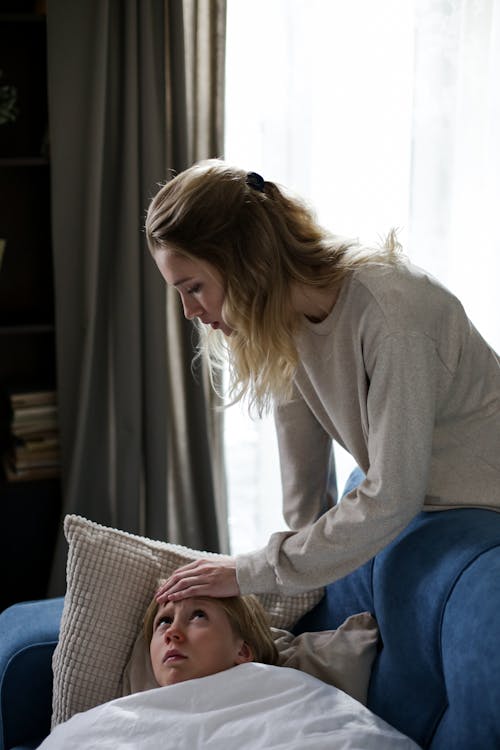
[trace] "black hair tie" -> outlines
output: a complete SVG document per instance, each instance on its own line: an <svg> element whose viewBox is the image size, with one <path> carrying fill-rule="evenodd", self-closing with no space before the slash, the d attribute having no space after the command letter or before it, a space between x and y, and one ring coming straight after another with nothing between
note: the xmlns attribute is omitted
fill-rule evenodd
<svg viewBox="0 0 500 750"><path fill-rule="evenodd" d="M249 172L246 177L246 184L250 187L260 192L264 192L265 182L262 176L255 172Z"/></svg>

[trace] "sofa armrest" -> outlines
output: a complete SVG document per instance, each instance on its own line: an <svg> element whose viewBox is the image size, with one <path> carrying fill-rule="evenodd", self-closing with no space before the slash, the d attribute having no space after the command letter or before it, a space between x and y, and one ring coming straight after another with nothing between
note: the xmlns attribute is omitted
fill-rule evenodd
<svg viewBox="0 0 500 750"><path fill-rule="evenodd" d="M6 750L18 746L33 747L50 732L50 725L52 694L52 655L58 640L63 598L14 604L0 614L0 750Z"/></svg>
<svg viewBox="0 0 500 750"><path fill-rule="evenodd" d="M462 572L450 593L441 624L441 647L443 672L447 690L447 706L437 727L431 748L471 748L492 749L500 747L500 666L498 616L500 601L500 537L499 544L479 554ZM470 717L471 721L462 721L463 716Z"/></svg>

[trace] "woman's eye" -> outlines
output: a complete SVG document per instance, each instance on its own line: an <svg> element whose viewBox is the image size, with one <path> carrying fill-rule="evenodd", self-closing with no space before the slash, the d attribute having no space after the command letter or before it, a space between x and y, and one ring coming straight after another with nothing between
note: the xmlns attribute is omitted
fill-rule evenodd
<svg viewBox="0 0 500 750"><path fill-rule="evenodd" d="M196 284L188 289L187 290L188 294L196 294L200 292L201 290L201 284Z"/></svg>

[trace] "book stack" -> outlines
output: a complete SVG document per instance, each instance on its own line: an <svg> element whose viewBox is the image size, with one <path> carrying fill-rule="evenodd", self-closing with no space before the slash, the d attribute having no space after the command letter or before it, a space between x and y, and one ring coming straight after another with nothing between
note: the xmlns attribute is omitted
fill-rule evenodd
<svg viewBox="0 0 500 750"><path fill-rule="evenodd" d="M8 481L23 481L56 477L60 475L60 448L57 404L55 391L31 391L33 392L10 393L11 418L10 431L10 446L3 458L5 474Z"/></svg>

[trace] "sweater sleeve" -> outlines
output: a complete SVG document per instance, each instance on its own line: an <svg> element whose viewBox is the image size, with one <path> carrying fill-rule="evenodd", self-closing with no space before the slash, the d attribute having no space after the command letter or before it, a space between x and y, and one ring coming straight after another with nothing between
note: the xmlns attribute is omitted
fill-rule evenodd
<svg viewBox="0 0 500 750"><path fill-rule="evenodd" d="M291 401L275 408L275 422L279 449L283 498L283 515L289 527L295 531L313 523L330 503L329 492L329 480L332 467L332 439L319 423L296 388Z"/></svg>
<svg viewBox="0 0 500 750"><path fill-rule="evenodd" d="M237 557L237 576L242 593L261 593L268 592L297 593L321 586L344 576L368 560L393 540L423 507L430 469L439 371L443 368L431 339L420 333L389 334L379 345L367 367L369 382L366 410L369 468L364 482L311 525L294 532L279 532L272 535L266 548ZM307 454L294 459L307 466L314 454L314 446L309 444ZM299 470L297 468L293 486L300 487Z"/></svg>

